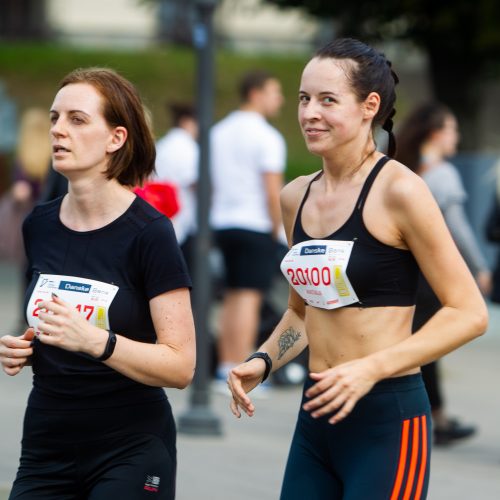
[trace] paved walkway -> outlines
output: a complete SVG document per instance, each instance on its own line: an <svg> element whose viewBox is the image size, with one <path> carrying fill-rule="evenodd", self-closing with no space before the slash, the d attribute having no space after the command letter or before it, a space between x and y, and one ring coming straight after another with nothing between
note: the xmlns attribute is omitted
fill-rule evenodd
<svg viewBox="0 0 500 500"><path fill-rule="evenodd" d="M277 498L300 395L300 390L293 388L274 390L269 400L258 401L256 415L251 419L243 417L239 420L233 418L227 407L228 401L224 396L214 395L211 402L212 411L222 420L223 437L196 437L180 434L178 438L178 500L276 500ZM434 450L429 500L500 500L500 349L500 308L491 306L491 325L488 334L450 355L444 360L443 367L449 411L479 425L480 433L472 439L452 447ZM0 375L0 500L7 498L8 487L15 473L18 459L22 417L31 379L31 373L27 370L15 378ZM18 295L17 274L0 265L0 334L8 333L15 323ZM177 417L188 409L188 391L168 390Z"/></svg>

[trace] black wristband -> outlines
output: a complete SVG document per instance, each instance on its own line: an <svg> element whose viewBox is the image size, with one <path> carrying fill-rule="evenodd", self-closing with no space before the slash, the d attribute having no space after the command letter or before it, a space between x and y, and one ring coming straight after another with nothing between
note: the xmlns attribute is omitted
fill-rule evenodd
<svg viewBox="0 0 500 500"><path fill-rule="evenodd" d="M272 369L272 361L270 357L267 353L263 352L255 352L244 361L247 362L253 359L258 358L263 359L266 365L266 368L262 379L261 382L262 383L267 379Z"/></svg>
<svg viewBox="0 0 500 500"><path fill-rule="evenodd" d="M117 339L115 334L112 330L108 330L108 338L103 354L95 359L99 361L104 361L111 357L114 351L116 344Z"/></svg>

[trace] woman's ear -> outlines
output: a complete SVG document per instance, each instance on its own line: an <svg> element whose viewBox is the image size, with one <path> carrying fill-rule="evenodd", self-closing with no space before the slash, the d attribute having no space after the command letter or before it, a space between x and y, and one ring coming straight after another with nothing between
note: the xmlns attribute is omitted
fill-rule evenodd
<svg viewBox="0 0 500 500"><path fill-rule="evenodd" d="M364 117L367 119L373 119L376 115L380 107L380 95L375 92L371 92L367 97L363 103L364 107Z"/></svg>
<svg viewBox="0 0 500 500"><path fill-rule="evenodd" d="M120 126L113 128L111 140L107 147L107 153L113 153L122 147L126 140L128 135L127 128Z"/></svg>

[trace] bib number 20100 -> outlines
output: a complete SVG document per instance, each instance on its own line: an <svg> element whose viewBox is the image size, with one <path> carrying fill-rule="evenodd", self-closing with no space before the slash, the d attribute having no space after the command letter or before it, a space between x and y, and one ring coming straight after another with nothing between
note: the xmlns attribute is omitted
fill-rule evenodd
<svg viewBox="0 0 500 500"><path fill-rule="evenodd" d="M330 286L332 281L331 270L329 266L325 266L320 269L319 267L305 268L298 267L294 269L289 267L286 271L290 279L291 284L295 286L301 285L305 285L320 286L318 285Z"/></svg>

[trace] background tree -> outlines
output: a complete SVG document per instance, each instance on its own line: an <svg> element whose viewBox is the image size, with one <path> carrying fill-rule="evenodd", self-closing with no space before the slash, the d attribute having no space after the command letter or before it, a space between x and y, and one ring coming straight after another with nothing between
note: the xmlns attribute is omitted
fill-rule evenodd
<svg viewBox="0 0 500 500"><path fill-rule="evenodd" d="M498 74L500 67L500 4L497 0L383 0L378 2L371 0L351 0L344 2L329 0L265 0L282 7L304 7L309 13L322 19L326 17L335 20L336 35L358 37L367 41L407 40L413 43L427 55L432 89L435 97L450 106L458 116L462 131L462 148L475 149L479 142L478 118L482 100L482 85L485 79Z"/></svg>
<svg viewBox="0 0 500 500"><path fill-rule="evenodd" d="M46 7L45 0L0 0L0 39L7 40L16 40L37 39L46 38L49 34L46 23Z"/></svg>

